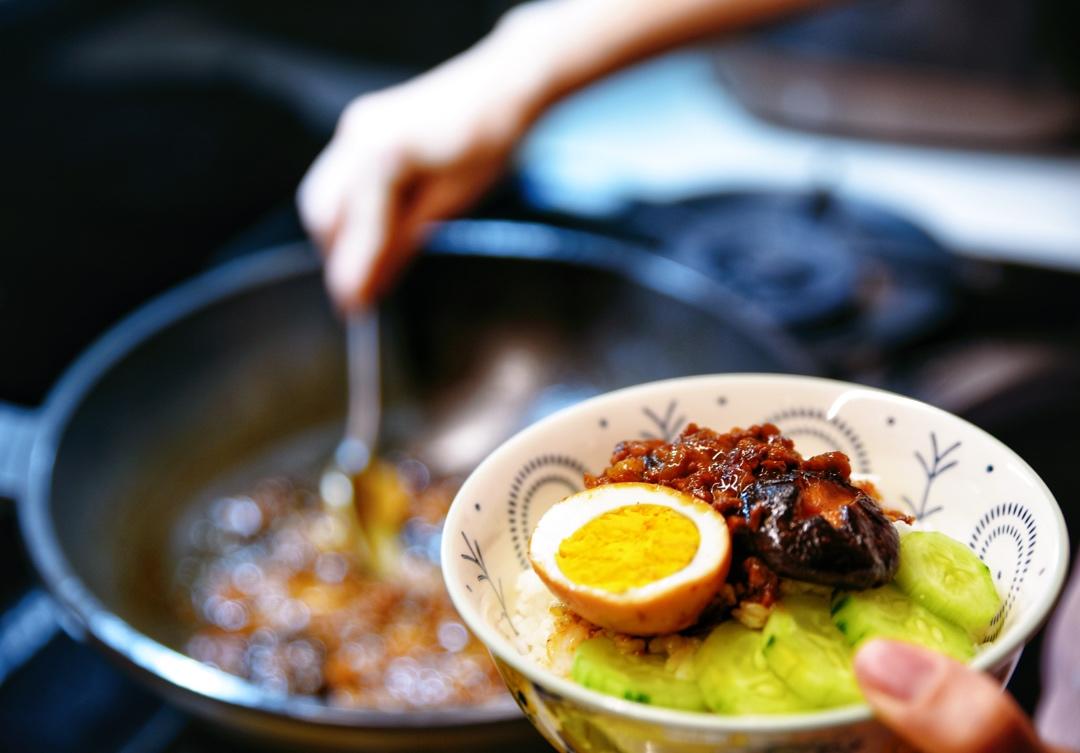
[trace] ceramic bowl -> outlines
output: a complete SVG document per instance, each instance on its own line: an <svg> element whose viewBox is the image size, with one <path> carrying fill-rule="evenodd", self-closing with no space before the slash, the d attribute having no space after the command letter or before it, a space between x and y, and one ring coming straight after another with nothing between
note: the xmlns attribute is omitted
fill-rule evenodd
<svg viewBox="0 0 1080 753"><path fill-rule="evenodd" d="M992 626L996 637L973 663L1006 682L1025 644L1047 617L1063 584L1068 560L1068 541L1062 515L1050 491L1022 459L983 430L934 407L880 390L817 378L750 374L688 377L623 389L574 405L520 432L487 458L463 484L445 523L442 552L443 571L451 597L471 630L486 644L523 712L560 751L638 753L749 751L851 753L893 750L897 743L863 705L798 715L768 716L727 716L662 709L600 694L557 675L527 658L519 647L515 581L527 566L526 551L531 529L549 505L582 488L583 472L603 469L616 442L634 438L674 439L689 420L718 430L764 422L776 423L805 456L836 449L850 456L853 472L873 477L886 503L916 516L918 527L941 531L968 545L989 565L1004 603Z"/></svg>

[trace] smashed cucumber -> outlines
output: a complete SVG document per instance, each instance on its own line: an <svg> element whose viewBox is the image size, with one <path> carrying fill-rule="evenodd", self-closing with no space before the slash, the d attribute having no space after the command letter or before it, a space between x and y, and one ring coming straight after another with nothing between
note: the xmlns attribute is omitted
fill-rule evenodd
<svg viewBox="0 0 1080 753"><path fill-rule="evenodd" d="M913 601L891 584L874 589L838 594L834 599L832 609L832 621L852 647L872 638L885 638L906 641L940 652L964 661L974 657L974 643L963 629L937 616Z"/></svg>
<svg viewBox="0 0 1080 753"><path fill-rule="evenodd" d="M991 621L1002 604L989 569L971 549L941 533L916 531L902 535L900 542L900 563L894 583L915 602L940 617L963 628L973 640L980 641L984 638Z"/></svg>
<svg viewBox="0 0 1080 753"><path fill-rule="evenodd" d="M762 652L763 637L761 631L749 629L736 621L727 621L713 629L695 656L695 664L698 684L706 704L711 711L726 714L778 714L810 710L815 707L795 694L769 669Z"/></svg>
<svg viewBox="0 0 1080 753"><path fill-rule="evenodd" d="M684 710L705 711L706 705L695 679L681 679L665 668L665 660L659 656L630 654L620 651L611 639L604 637L595 637L582 642L575 652L571 673L573 679L581 685L606 694L646 704Z"/></svg>
<svg viewBox="0 0 1080 753"><path fill-rule="evenodd" d="M785 598L776 605L765 626L763 654L768 666L792 691L806 702L817 707L841 706L861 701L862 697L853 674L850 645L832 622L828 603L823 599L810 596L791 596Z"/></svg>

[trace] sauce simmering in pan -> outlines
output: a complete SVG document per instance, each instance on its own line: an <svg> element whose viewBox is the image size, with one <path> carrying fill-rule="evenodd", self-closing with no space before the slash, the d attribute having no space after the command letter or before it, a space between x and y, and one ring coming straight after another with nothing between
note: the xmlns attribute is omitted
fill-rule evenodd
<svg viewBox="0 0 1080 753"><path fill-rule="evenodd" d="M503 684L481 644L471 636L457 616L446 593L437 562L441 522L455 490L455 483L426 483L426 474L412 474L412 484L397 480L410 474L387 473L384 465L380 494L403 495L403 527L393 537L404 546L393 572L376 577L363 568L358 553L359 535L323 504L317 493L296 481L280 478L265 480L244 494L216 500L191 530L191 548L176 574L176 607L192 628L185 651L195 658L275 691L318 696L336 706L393 709L479 704L503 694Z"/></svg>

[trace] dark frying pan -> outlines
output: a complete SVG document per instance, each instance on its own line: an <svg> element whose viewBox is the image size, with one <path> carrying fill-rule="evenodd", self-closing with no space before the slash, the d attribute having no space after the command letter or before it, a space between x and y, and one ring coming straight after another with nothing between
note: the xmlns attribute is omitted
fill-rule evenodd
<svg viewBox="0 0 1080 753"><path fill-rule="evenodd" d="M331 708L309 699L277 695L188 658L177 650L184 632L166 598L175 562L177 530L209 491L273 469L294 470L328 456L340 432L345 403L343 332L324 299L317 262L307 248L298 245L265 253L217 269L149 303L110 331L75 362L36 411L0 405L0 496L14 496L27 548L73 636L96 644L179 706L230 727L284 739L356 749L477 748L526 733L511 702L492 707L404 713ZM630 383L693 373L732 371L814 371L809 360L728 293L685 267L604 238L544 226L492 221L447 223L433 236L430 249L383 308L382 329L385 395L382 444L428 455L452 472L475 459L444 452L456 423L497 414L485 427L489 443L563 404ZM496 412L483 406L492 367L509 354L525 355L524 388Z"/></svg>

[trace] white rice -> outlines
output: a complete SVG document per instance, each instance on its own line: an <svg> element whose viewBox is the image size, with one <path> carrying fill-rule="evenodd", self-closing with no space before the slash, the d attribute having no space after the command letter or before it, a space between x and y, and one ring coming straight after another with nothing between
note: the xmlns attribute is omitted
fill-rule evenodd
<svg viewBox="0 0 1080 753"><path fill-rule="evenodd" d="M548 640L554 630L556 618L551 608L559 603L533 570L529 568L521 572L515 584L516 597L514 605L515 621L518 630L517 647L522 654L544 667L550 666L547 648Z"/></svg>
<svg viewBox="0 0 1080 753"><path fill-rule="evenodd" d="M519 651L537 664L565 677L570 676L575 651L581 642L602 633L612 640L621 651L634 654L647 653L665 657L670 671L681 677L690 670L689 662L701 640L676 634L657 636L650 639L617 633L597 627L576 614L553 596L533 570L520 573L516 583L516 599L514 603L515 622L518 632L516 643Z"/></svg>

